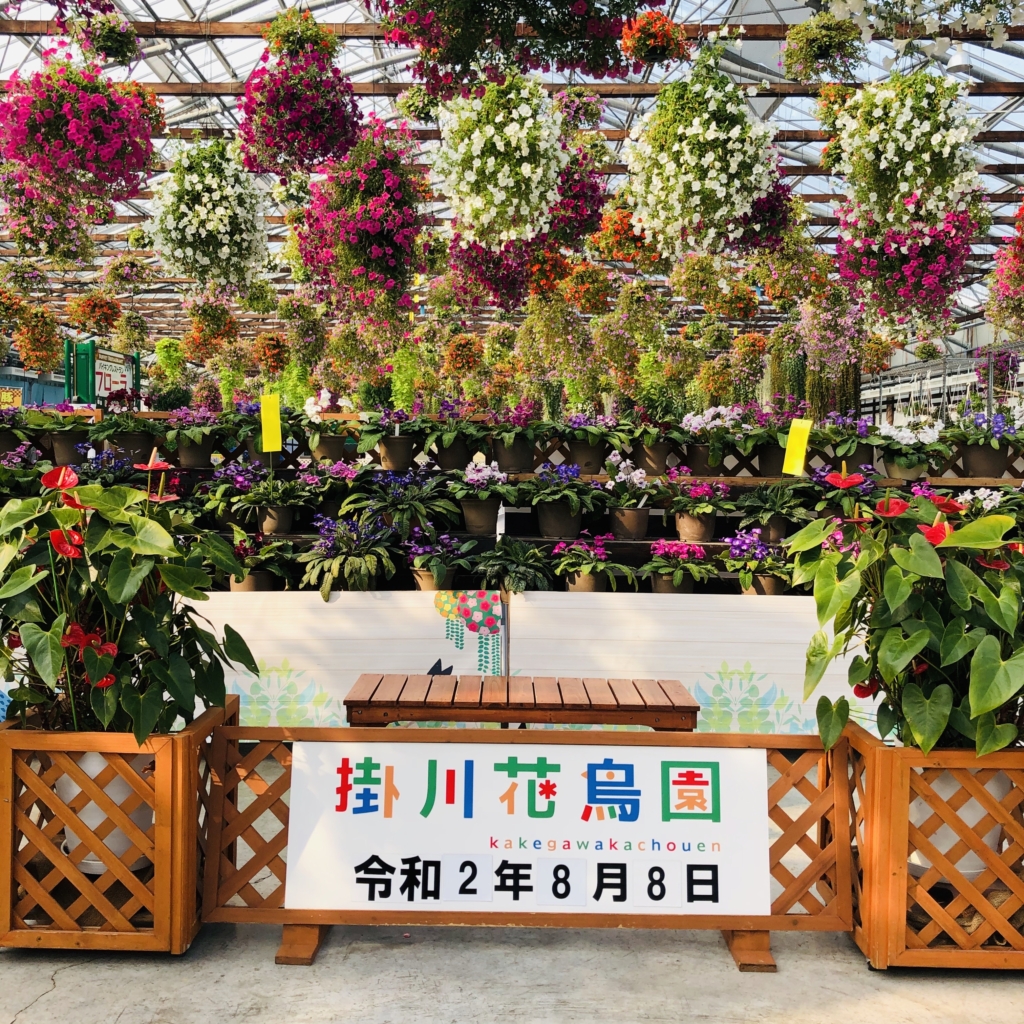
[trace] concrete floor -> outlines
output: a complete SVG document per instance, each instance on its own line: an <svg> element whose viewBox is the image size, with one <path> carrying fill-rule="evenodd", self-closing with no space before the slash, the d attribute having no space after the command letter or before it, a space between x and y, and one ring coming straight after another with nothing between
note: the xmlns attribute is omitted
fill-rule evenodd
<svg viewBox="0 0 1024 1024"><path fill-rule="evenodd" d="M186 956L69 954L0 950L0 1024L317 1024L340 1021L371 1024L461 1024L513 1021L525 1024L626 1024L630 1022L812 1024L1023 1024L1024 988L1018 973L895 970L873 973L848 936L829 934L776 934L772 946L780 969L776 975L738 973L719 933L653 931L334 928L313 968L274 966L280 928L207 926Z"/></svg>

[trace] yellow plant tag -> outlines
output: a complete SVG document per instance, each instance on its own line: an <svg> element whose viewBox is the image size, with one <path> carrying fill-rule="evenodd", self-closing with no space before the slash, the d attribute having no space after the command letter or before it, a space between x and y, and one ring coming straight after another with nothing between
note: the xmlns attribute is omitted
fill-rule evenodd
<svg viewBox="0 0 1024 1024"><path fill-rule="evenodd" d="M798 476L803 474L810 432L814 421L803 419L796 419L791 422L790 427L782 472L788 475Z"/></svg>
<svg viewBox="0 0 1024 1024"><path fill-rule="evenodd" d="M280 452L282 448L280 405L280 397L276 394L262 394L261 402L262 451L267 452Z"/></svg>

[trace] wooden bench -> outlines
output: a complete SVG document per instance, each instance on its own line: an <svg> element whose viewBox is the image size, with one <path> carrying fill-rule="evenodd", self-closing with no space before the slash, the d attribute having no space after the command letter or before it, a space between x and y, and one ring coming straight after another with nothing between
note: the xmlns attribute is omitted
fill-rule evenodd
<svg viewBox="0 0 1024 1024"><path fill-rule="evenodd" d="M401 721L533 723L648 726L656 730L694 731L700 705L678 680L530 677L518 676L362 674L344 700L350 726L382 726Z"/></svg>

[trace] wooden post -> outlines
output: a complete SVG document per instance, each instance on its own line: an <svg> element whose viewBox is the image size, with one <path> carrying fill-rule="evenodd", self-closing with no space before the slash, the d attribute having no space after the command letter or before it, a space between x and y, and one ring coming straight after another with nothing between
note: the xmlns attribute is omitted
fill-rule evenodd
<svg viewBox="0 0 1024 1024"><path fill-rule="evenodd" d="M305 924L284 924L282 930L282 941L275 958L275 963L279 965L311 966L314 962L318 952L330 929L331 925Z"/></svg>
<svg viewBox="0 0 1024 1024"><path fill-rule="evenodd" d="M775 973L778 967L771 954L770 931L735 931L723 930L722 934L738 968L742 972Z"/></svg>

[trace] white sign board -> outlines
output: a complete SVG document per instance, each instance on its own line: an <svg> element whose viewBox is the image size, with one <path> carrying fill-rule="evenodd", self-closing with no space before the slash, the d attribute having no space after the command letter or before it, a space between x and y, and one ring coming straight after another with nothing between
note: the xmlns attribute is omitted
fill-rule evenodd
<svg viewBox="0 0 1024 1024"><path fill-rule="evenodd" d="M285 906L289 909L410 911L702 915L768 915L770 911L769 833L765 750L605 744L374 742L294 743Z"/></svg>
<svg viewBox="0 0 1024 1024"><path fill-rule="evenodd" d="M115 391L130 389L132 385L132 376L130 363L125 357L116 355L110 356L97 352L95 364L95 372L96 398L102 398Z"/></svg>

